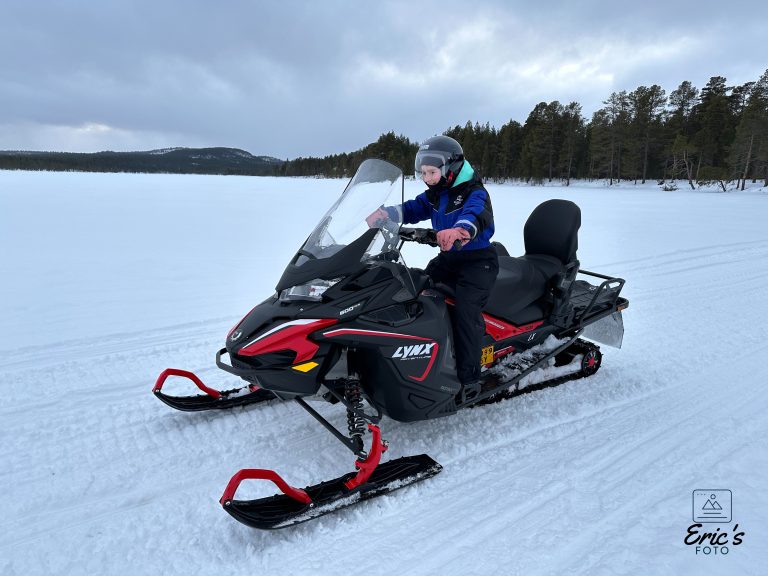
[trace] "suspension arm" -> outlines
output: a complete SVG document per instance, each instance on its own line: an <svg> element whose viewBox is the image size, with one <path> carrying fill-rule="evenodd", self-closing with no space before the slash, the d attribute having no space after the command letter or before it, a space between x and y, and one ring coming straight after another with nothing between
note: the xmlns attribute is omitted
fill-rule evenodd
<svg viewBox="0 0 768 576"><path fill-rule="evenodd" d="M353 452L356 456L365 458L365 455L363 449L357 442L341 433L321 415L310 406L300 397L296 397L295 401L330 432L345 446Z"/></svg>

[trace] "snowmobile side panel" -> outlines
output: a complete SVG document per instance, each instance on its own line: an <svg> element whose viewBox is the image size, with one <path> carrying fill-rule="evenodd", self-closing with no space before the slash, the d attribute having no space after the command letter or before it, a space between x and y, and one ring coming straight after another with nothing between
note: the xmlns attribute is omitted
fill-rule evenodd
<svg viewBox="0 0 768 576"><path fill-rule="evenodd" d="M451 345L452 335L443 328L449 323L449 310L441 294L431 292L420 295L418 301L420 311L417 322L393 328L386 320L379 324L368 320L369 316L363 315L356 320L341 327L334 326L322 332L322 337L350 350L347 356L350 370L363 376L361 382L372 403L393 419L403 422L416 421L445 416L455 412L454 398L461 386L457 378Z"/></svg>

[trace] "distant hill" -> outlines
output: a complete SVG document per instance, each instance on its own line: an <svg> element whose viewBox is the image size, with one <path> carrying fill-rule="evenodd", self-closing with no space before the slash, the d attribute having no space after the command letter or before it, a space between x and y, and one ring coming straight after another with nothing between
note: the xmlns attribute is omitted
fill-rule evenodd
<svg viewBox="0 0 768 576"><path fill-rule="evenodd" d="M169 173L244 175L278 175L281 171L284 161L268 156L254 156L247 151L231 148L215 147L217 148L171 148L158 150L131 152L68 153L62 152L0 151L0 169L64 171Z"/></svg>

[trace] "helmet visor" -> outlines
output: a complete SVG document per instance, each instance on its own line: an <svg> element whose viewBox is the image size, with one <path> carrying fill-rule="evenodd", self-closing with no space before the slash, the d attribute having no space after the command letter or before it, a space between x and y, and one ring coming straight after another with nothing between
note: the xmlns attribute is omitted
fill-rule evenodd
<svg viewBox="0 0 768 576"><path fill-rule="evenodd" d="M422 177L422 166L434 167L440 169L442 177L447 177L447 173L451 162L453 160L452 155L438 150L421 149L416 153L415 164L415 175L418 180Z"/></svg>

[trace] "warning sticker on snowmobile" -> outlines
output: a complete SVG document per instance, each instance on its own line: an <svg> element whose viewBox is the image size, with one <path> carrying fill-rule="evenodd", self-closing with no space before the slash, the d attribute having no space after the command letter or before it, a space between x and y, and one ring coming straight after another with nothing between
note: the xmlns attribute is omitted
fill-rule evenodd
<svg viewBox="0 0 768 576"><path fill-rule="evenodd" d="M492 363L494 359L494 346L490 345L482 348L481 355L481 365L486 365Z"/></svg>

